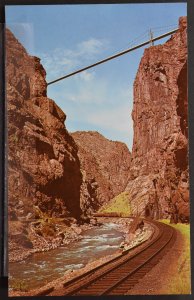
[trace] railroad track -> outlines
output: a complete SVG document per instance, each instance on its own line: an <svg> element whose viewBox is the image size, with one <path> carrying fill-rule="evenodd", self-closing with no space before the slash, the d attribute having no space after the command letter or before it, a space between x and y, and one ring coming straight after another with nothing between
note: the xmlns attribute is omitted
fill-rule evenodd
<svg viewBox="0 0 194 300"><path fill-rule="evenodd" d="M138 247L135 254L131 255L131 251L126 251L122 254L101 266L95 268L82 275L75 278L64 284L64 287L61 295L78 296L82 296L121 295L126 294L134 285L138 283L141 278L153 268L172 246L174 244L176 237L176 231L174 228L162 223L149 221L145 221L155 226L155 233L149 241Z"/></svg>

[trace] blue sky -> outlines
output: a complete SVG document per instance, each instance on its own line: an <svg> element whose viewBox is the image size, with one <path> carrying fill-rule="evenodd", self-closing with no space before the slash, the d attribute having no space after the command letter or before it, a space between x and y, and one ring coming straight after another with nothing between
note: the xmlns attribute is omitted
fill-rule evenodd
<svg viewBox="0 0 194 300"><path fill-rule="evenodd" d="M43 65L47 72L47 80L49 81L104 58L130 46L148 39L148 31L151 27L155 36L170 30L178 24L178 18L186 14L186 3L156 4L147 4L83 5L25 6L10 6L6 8L6 17L7 25L22 43L30 54L40 57ZM125 142L131 150L132 146L133 134L133 123L131 117L131 112L133 104L133 83L144 48L141 48L117 59L55 84L48 87L48 96L60 106L67 115L66 126L69 131L84 130L97 130L107 138ZM162 43L167 39L163 39L158 43Z"/></svg>

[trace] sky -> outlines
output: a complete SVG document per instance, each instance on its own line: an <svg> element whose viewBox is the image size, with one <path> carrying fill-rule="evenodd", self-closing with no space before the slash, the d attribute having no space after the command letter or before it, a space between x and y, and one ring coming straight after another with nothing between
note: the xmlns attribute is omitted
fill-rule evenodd
<svg viewBox="0 0 194 300"><path fill-rule="evenodd" d="M41 62L46 70L48 82L75 70L84 67L108 56L149 39L149 29L156 36L166 32L178 26L178 18L187 14L186 3L175 3L155 4L118 4L96 5L61 5L39 6L35 5L25 6L6 6L6 19L7 25L27 50L30 55L41 57ZM108 139L125 142L130 150L132 149L133 137L133 122L131 116L133 104L133 84L145 46L137 50L101 65L69 78L52 85L48 86L48 97L54 100L68 116L65 122L68 131L73 132L79 130L92 130L100 132ZM165 38L154 44L163 43L169 38Z"/></svg>

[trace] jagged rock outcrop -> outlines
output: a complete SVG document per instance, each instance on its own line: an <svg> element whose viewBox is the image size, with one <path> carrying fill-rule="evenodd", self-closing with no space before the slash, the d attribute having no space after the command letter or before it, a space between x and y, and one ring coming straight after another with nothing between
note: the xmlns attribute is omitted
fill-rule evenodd
<svg viewBox="0 0 194 300"><path fill-rule="evenodd" d="M82 180L79 159L77 155L77 147L73 139L66 129L64 124L66 117L63 111L57 106L53 100L47 98L47 85L45 79L46 74L44 69L40 63L40 58L29 56L26 51L9 30L6 30L6 49L7 53L6 62L7 98L8 124L8 185L9 207L9 219L13 221L29 221L37 218L41 218L41 214L50 217L64 217L71 216L77 218L81 216L80 201L80 188ZM21 229L17 233L21 235ZM30 232L25 232L26 236Z"/></svg>
<svg viewBox="0 0 194 300"><path fill-rule="evenodd" d="M114 197L119 194L124 190L129 179L129 174L131 159L131 155L127 147L124 143L109 140L97 132L91 131L85 132L79 131L71 134L78 146L78 155L80 159L83 181L81 189L81 205L82 210L86 215L94 211L95 211Z"/></svg>
<svg viewBox="0 0 194 300"><path fill-rule="evenodd" d="M186 17L181 17L179 21L179 29L167 42L162 45L152 46L146 49L140 63L134 84L134 102L132 115L134 124L134 137L132 153L132 160L130 172L130 180L126 189L131 195L131 205L134 212L139 208L141 215L149 216L155 218L161 218L171 216L171 220L175 222L179 220L185 222L189 220L188 163L188 121L187 80L187 24Z"/></svg>

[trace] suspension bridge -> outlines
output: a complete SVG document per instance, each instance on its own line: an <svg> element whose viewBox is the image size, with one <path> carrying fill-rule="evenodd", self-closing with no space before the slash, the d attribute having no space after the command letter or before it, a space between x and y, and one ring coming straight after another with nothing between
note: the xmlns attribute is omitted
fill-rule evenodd
<svg viewBox="0 0 194 300"><path fill-rule="evenodd" d="M92 68L109 61L117 58L128 53L133 51L150 44L152 47L154 44L154 42L164 38L178 31L178 28L175 28L175 29L168 31L155 37L154 38L153 32L151 29L148 31L149 35L149 39L139 44L132 46L134 44L130 43L131 47L117 53L111 56L107 57L92 64L82 68L76 70L63 76L56 79L52 81L48 82L48 85L51 85L60 81L68 78ZM163 30L159 28L168 28L173 25L168 25L170 26L160 27L155 27L160 29L159 30L159 31ZM145 32L144 34L139 37L142 38L142 36L145 36ZM133 42L136 41L137 43L138 38L133 41ZM146 33L147 35L147 30Z"/></svg>

